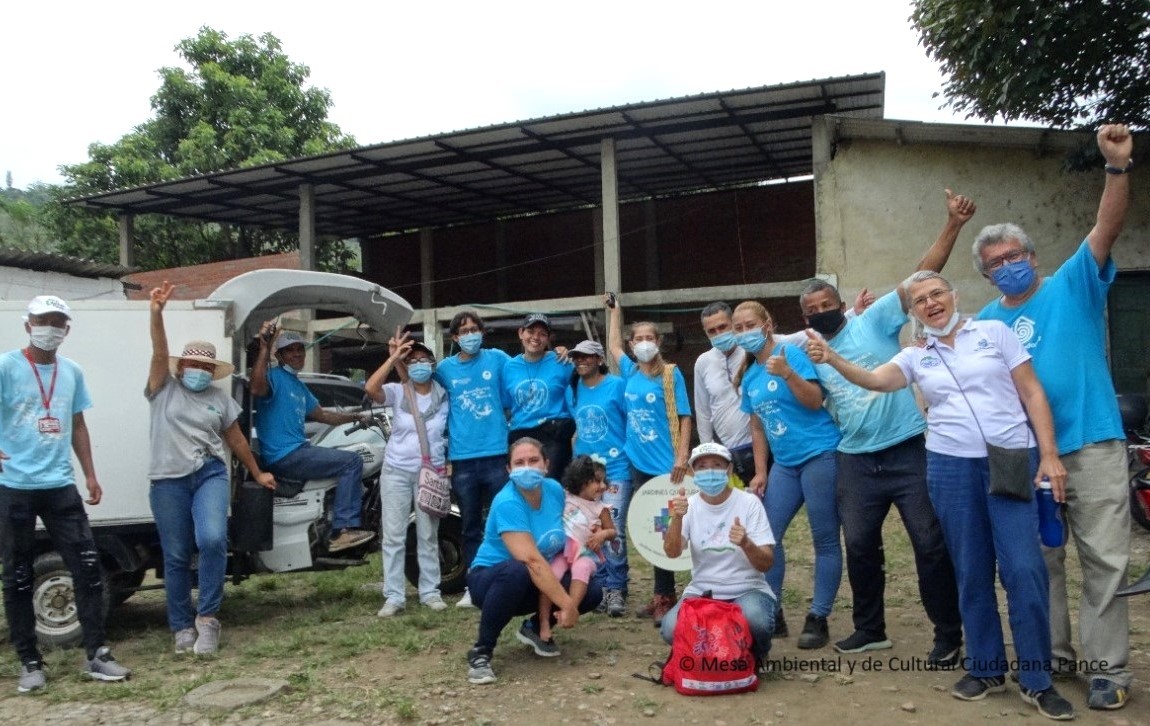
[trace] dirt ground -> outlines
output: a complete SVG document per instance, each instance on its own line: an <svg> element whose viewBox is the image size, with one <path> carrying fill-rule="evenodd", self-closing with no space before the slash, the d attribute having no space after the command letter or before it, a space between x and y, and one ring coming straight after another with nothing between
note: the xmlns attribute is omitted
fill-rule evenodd
<svg viewBox="0 0 1150 726"><path fill-rule="evenodd" d="M888 522L887 621L894 649L855 656L839 656L829 646L817 651L799 651L794 643L803 618L811 575L809 553L789 545L788 585L798 591L784 600L793 636L775 643L770 656L782 670L769 676L755 693L710 698L688 697L630 676L665 658L668 651L649 621L595 615L584 618L577 628L556 634L563 655L550 659L537 658L505 632L492 664L500 679L493 685L475 686L466 683L464 654L474 633L475 611L449 610L443 623L452 640L421 648L376 647L302 675L292 657L269 660L243 655L245 639L255 639L259 624L233 628L225 641L227 652L214 664L189 666L153 652L165 644L163 604L159 596L133 598L117 611L121 638L114 646L121 659L138 669L148 669L157 689L171 688L177 697L148 700L139 691L113 696L108 684L75 683L63 696L15 697L15 672L4 671L0 687L0 723L101 723L184 724L219 722L248 724L391 723L486 724L589 723L798 724L835 722L901 724L1045 721L1019 699L1016 685L979 703L959 702L948 694L959 673L925 671L920 663L931 645L931 630L919 603L910 556L889 541L898 537L897 519ZM1091 724L1150 724L1150 595L1130 599L1133 699L1126 709L1108 713L1087 711L1085 683L1062 681L1056 684L1078 709L1078 721ZM177 695L210 677L213 668L229 673L288 678L295 693L227 715L199 714L180 704ZM849 588L845 579L830 623L832 640L850 634ZM1143 566L1150 561L1150 534L1139 530L1134 539L1134 561ZM363 614L331 627L369 629L381 627L373 614ZM649 570L641 568L633 592L649 592ZM305 641L298 644L299 661L312 654ZM427 628L427 620L414 619L405 627Z"/></svg>

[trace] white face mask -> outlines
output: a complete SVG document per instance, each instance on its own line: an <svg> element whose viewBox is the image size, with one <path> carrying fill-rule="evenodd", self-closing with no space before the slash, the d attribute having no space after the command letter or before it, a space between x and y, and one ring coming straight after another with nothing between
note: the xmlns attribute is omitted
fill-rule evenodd
<svg viewBox="0 0 1150 726"><path fill-rule="evenodd" d="M658 346L655 342L649 341L643 341L633 345L633 351L636 357L640 362L645 363L649 362L655 358L658 353Z"/></svg>
<svg viewBox="0 0 1150 726"><path fill-rule="evenodd" d="M938 337L945 337L951 333L959 321L959 314L956 309L943 328L936 328L923 324L924 331L931 335Z"/></svg>
<svg viewBox="0 0 1150 726"><path fill-rule="evenodd" d="M31 345L41 350L48 351L54 351L62 343L68 332L66 328L59 328L52 326L30 326L30 341Z"/></svg>

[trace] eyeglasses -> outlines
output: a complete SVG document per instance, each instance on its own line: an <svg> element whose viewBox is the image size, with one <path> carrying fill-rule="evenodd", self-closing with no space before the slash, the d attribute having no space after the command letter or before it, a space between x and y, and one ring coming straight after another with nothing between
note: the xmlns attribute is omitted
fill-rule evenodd
<svg viewBox="0 0 1150 726"><path fill-rule="evenodd" d="M983 272L992 272L1002 267L1007 264L1012 264L1020 261L1029 258L1030 253L1024 249L1020 248L994 258L986 262L983 266Z"/></svg>
<svg viewBox="0 0 1150 726"><path fill-rule="evenodd" d="M945 297L952 294L952 290L944 288L938 288L915 298L911 302L912 306L916 308L924 307L930 302L940 302Z"/></svg>

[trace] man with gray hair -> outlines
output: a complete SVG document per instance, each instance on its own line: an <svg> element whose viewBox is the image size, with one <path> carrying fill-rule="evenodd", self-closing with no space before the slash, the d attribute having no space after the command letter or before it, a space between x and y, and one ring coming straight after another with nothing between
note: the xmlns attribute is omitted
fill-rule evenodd
<svg viewBox="0 0 1150 726"><path fill-rule="evenodd" d="M1083 659L1077 661L1072 641L1065 577L1065 547L1043 548L1049 574L1053 669L1067 673L1083 671L1089 682L1088 706L1092 709L1118 709L1125 705L1131 680L1127 602L1115 593L1125 584L1130 542L1125 439L1106 355L1106 300L1117 269L1109 254L1123 226L1129 201L1129 172L1132 167L1133 139L1125 124L1102 125L1097 134L1097 144L1105 160L1105 182L1094 225L1076 252L1047 279L1038 275L1035 244L1017 224L1000 224L984 228L973 244L974 267L1003 294L980 311L979 318L999 320L1011 327L1029 354L1052 409L1059 452L1068 475L1065 487L1055 487L1055 499L1066 503L1066 518L1077 548L1082 569L1082 593L1078 614Z"/></svg>

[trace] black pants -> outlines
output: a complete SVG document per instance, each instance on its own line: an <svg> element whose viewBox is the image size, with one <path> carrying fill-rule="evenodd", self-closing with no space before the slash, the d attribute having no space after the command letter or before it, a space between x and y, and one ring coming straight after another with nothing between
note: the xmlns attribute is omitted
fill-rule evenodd
<svg viewBox="0 0 1150 726"><path fill-rule="evenodd" d="M559 481L572 458L572 445L576 427L573 419L551 419L536 427L512 430L509 434L509 445L523 437L536 438L543 446L543 452L549 463L547 476Z"/></svg>
<svg viewBox="0 0 1150 726"><path fill-rule="evenodd" d="M100 560L80 495L75 485L47 489L26 490L0 486L0 559L3 565L2 581L5 609L10 631L10 639L22 663L43 660L37 645L33 601L34 561L36 553L35 524L37 516L43 521L55 549L61 556L72 575L78 616L83 632L83 643L90 659L105 640L104 590Z"/></svg>

